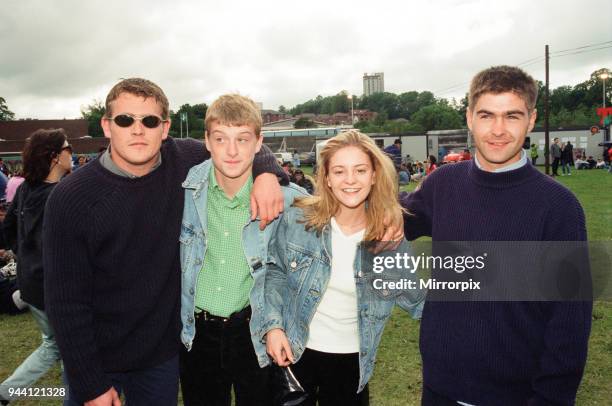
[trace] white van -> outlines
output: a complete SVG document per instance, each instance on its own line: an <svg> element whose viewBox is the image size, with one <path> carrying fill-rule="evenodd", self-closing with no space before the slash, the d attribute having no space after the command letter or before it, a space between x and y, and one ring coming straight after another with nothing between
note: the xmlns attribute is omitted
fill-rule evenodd
<svg viewBox="0 0 612 406"><path fill-rule="evenodd" d="M275 155L275 156L281 165L287 162L293 162L293 158L291 153L287 152L277 152L273 154Z"/></svg>

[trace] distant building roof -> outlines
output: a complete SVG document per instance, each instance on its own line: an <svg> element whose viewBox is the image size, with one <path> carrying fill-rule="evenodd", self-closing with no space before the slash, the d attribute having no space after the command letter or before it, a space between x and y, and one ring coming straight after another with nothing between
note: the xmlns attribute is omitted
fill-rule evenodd
<svg viewBox="0 0 612 406"><path fill-rule="evenodd" d="M69 119L67 120L27 120L5 121L0 121L0 138L8 141L13 140L24 140L35 131L39 129L62 128L66 131L69 139L79 138L88 134L88 122L84 119Z"/></svg>

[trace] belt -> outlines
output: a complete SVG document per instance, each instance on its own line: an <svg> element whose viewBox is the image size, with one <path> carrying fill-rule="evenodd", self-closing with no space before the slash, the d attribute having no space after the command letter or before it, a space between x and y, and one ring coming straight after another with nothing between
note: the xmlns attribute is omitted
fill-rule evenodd
<svg viewBox="0 0 612 406"><path fill-rule="evenodd" d="M195 317L196 321L226 324L234 323L239 322L248 322L251 317L251 307L247 305L247 307L237 312L233 313L228 317L215 316L205 310L195 313Z"/></svg>

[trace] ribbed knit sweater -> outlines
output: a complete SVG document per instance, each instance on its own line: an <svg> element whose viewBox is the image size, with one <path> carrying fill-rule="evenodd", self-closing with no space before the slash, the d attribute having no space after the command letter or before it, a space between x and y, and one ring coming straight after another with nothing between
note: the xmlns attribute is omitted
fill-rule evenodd
<svg viewBox="0 0 612 406"><path fill-rule="evenodd" d="M161 145L162 164L147 175L134 179L114 174L102 167L98 160L85 166L59 183L48 200L43 230L46 306L49 318L54 329L70 385L79 401L91 400L107 391L112 385L106 373L131 371L159 365L178 354L180 343L180 280L179 239L184 197L181 185L191 167L210 157L202 143L194 140L174 140L169 138ZM267 146L257 157L255 165L260 172L271 172L282 176L282 171Z"/></svg>
<svg viewBox="0 0 612 406"><path fill-rule="evenodd" d="M592 304L582 302L437 302L426 302L421 324L420 346L423 363L424 384L440 395L454 400L476 405L497 405L542 404L573 405L586 360L588 340L590 331ZM427 234L435 241L586 241L585 215L579 203L570 191L529 164L509 172L493 173L480 170L472 160L441 167L428 176L418 191L400 196L402 205L416 216L405 216L405 233L409 240Z"/></svg>

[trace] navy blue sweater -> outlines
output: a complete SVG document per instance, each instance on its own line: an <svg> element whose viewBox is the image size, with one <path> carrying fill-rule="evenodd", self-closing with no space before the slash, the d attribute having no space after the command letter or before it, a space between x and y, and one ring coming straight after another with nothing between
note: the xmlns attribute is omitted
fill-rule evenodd
<svg viewBox="0 0 612 406"><path fill-rule="evenodd" d="M557 404L562 405L573 404L586 362L588 339L590 331L592 304L582 302L437 302L426 302L421 324L420 345L423 362L424 384L437 393L451 399L477 405ZM428 176L418 191L400 196L402 205L416 216L405 215L405 232L408 239L431 235L434 241L586 241L585 215L579 203L570 191L529 164L510 172L494 173L482 171L471 160L441 167Z"/></svg>
<svg viewBox="0 0 612 406"><path fill-rule="evenodd" d="M102 167L97 159L57 184L47 203L43 231L46 307L49 318L54 329L70 385L79 401L92 400L111 388L111 382L105 373L130 371L155 366L177 355L180 347L180 281L179 238L184 196L181 184L191 167L209 157L202 143L194 140L174 140L170 138L161 145L162 164L146 176L133 179L116 175ZM286 178L269 149L265 147L256 159L257 170L276 173Z"/></svg>

